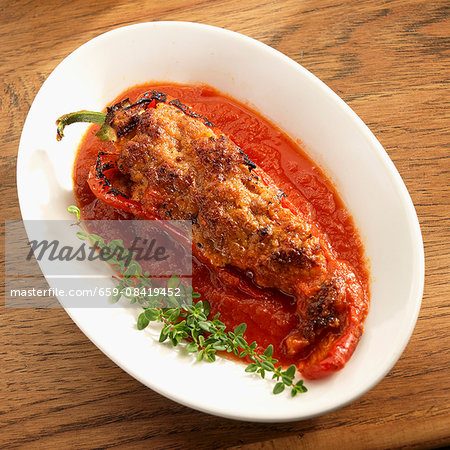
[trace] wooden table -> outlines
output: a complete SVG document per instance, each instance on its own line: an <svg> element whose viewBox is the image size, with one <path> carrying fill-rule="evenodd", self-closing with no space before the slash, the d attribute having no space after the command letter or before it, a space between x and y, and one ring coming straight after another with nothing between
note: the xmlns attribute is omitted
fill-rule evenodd
<svg viewBox="0 0 450 450"><path fill-rule="evenodd" d="M413 0L361 1L344 0L232 1L176 0L145 2L127 0L65 1L22 1L0 3L0 58L1 87L0 146L1 211L3 219L20 218L15 181L16 156L21 129L31 103L43 81L65 56L91 38L116 27L151 20L176 20L195 21L223 27L246 34L280 50L306 67L336 91L372 129L391 157L409 189L421 223L426 255L426 282L421 312L412 339L398 363L382 382L356 402L336 412L302 422L275 425L238 422L210 416L179 405L144 387L112 363L84 336L63 310L17 310L0 307L1 396L0 401L0 445L39 448L97 448L110 446L162 448L205 448L235 446L258 448L429 448L450 443L449 346L450 185L448 88L444 85L449 76L449 4L444 1Z"/></svg>

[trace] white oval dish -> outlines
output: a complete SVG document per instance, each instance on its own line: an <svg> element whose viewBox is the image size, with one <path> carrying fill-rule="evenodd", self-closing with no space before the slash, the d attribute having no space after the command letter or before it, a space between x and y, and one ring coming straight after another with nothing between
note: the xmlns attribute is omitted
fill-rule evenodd
<svg viewBox="0 0 450 450"><path fill-rule="evenodd" d="M66 309L70 316L91 341L124 370L150 388L182 404L213 414L241 420L278 422L310 418L346 405L366 392L383 378L401 355L412 333L421 304L424 275L424 257L421 233L412 201L395 167L378 141L353 111L320 80L288 57L257 41L231 31L200 24L180 22L154 22L123 27L98 36L80 47L59 64L42 86L31 107L22 132L17 163L17 186L23 219L69 219L66 207L74 202L71 176L75 151L87 125L76 125L67 130L65 139L58 143L55 139L55 119L64 113L81 109L100 110L128 87L153 80L184 83L205 83L255 108L295 139L301 139L310 156L320 165L332 180L360 230L371 269L371 305L363 336L353 356L344 369L335 375L315 382L307 381L309 392L292 399L287 392L276 396L271 393L273 383L245 373L243 365L222 359L213 364L197 363L184 352L157 343L157 330L137 331L135 324L138 311L130 309Z"/></svg>

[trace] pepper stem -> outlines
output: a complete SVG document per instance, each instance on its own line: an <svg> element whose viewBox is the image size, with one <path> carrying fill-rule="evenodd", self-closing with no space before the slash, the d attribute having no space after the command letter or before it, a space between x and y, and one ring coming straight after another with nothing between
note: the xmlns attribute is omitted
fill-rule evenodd
<svg viewBox="0 0 450 450"><path fill-rule="evenodd" d="M101 112L89 111L84 110L82 111L74 112L63 115L57 119L56 123L57 127L57 140L60 141L64 137L64 133L63 133L65 126L79 122L93 123L101 125L101 127L96 135L101 141L111 141L115 139L115 132L109 125L105 123L106 114Z"/></svg>

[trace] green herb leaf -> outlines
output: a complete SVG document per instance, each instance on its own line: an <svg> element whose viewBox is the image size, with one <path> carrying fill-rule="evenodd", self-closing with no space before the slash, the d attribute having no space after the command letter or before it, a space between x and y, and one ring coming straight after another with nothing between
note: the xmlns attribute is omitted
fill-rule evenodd
<svg viewBox="0 0 450 450"><path fill-rule="evenodd" d="M213 324L211 322L205 321L201 321L203 322L199 322L198 325L201 329L207 332L209 332L212 330Z"/></svg>
<svg viewBox="0 0 450 450"><path fill-rule="evenodd" d="M95 246L101 248L105 246L105 243L103 239L99 236L95 234L90 234L89 237L90 242Z"/></svg>
<svg viewBox="0 0 450 450"><path fill-rule="evenodd" d="M224 351L228 348L223 343L219 342L215 342L213 345L213 348L218 351Z"/></svg>
<svg viewBox="0 0 450 450"><path fill-rule="evenodd" d="M146 316L145 312L144 312L140 314L138 318L137 325L138 330L142 330L146 328L147 327L149 323L149 319Z"/></svg>
<svg viewBox="0 0 450 450"><path fill-rule="evenodd" d="M198 344L195 342L191 342L186 346L186 350L191 353L197 352L199 347L198 348Z"/></svg>
<svg viewBox="0 0 450 450"><path fill-rule="evenodd" d="M173 276L169 279L168 284L168 289L174 289L178 287L179 281L179 277L177 276Z"/></svg>
<svg viewBox="0 0 450 450"><path fill-rule="evenodd" d="M244 323L242 323L236 327L234 331L235 335L237 336L241 336L245 333L247 325Z"/></svg>
<svg viewBox="0 0 450 450"><path fill-rule="evenodd" d="M202 302L203 306L203 313L207 316L209 315L210 311L210 303L206 301L204 301ZM199 294L195 292L192 295L193 298L197 298L200 297L200 294ZM195 294L199 295L197 296L194 297Z"/></svg>
<svg viewBox="0 0 450 450"><path fill-rule="evenodd" d="M267 357L271 357L273 353L273 346L272 344L268 346L264 352L264 355Z"/></svg>
<svg viewBox="0 0 450 450"><path fill-rule="evenodd" d="M120 299L122 296L122 294L121 289L118 289L118 292L112 294L111 299L112 303L117 303Z"/></svg>
<svg viewBox="0 0 450 450"><path fill-rule="evenodd" d="M267 361L261 361L261 365L265 370L269 371L273 371L274 369L274 365L271 363Z"/></svg>
<svg viewBox="0 0 450 450"><path fill-rule="evenodd" d="M161 331L159 339L159 343L160 341L161 343L166 341L169 335L170 329L166 324Z"/></svg>
<svg viewBox="0 0 450 450"><path fill-rule="evenodd" d="M82 231L78 231L76 234L77 238L81 240L86 240L88 237L87 233L86 233Z"/></svg>
<svg viewBox="0 0 450 450"><path fill-rule="evenodd" d="M295 377L296 368L295 365L290 365L286 371L286 375L292 379Z"/></svg>
<svg viewBox="0 0 450 450"><path fill-rule="evenodd" d="M72 205L67 208L67 211L72 214L76 214L77 220L80 221L81 217L81 212L79 208L76 206Z"/></svg>
<svg viewBox="0 0 450 450"><path fill-rule="evenodd" d="M145 315L147 319L151 322L157 320L160 316L160 310L159 310L156 308L150 308L145 311Z"/></svg>

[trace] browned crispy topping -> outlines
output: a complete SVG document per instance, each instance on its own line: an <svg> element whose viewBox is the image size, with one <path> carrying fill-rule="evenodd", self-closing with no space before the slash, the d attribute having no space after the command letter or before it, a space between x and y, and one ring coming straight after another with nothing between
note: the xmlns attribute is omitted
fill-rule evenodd
<svg viewBox="0 0 450 450"><path fill-rule="evenodd" d="M217 267L233 266L250 275L259 286L278 288L287 293L296 295L299 300L309 305L303 315L309 325L304 328L311 332L322 327L339 325L333 306L339 294L334 281L328 272L326 259L317 237L312 232L310 225L281 204L280 200L286 193L266 186L252 171L257 167L240 148L223 134L218 135L203 123L183 113L179 107L160 102L156 107L148 109L137 104L127 108L108 111L109 124L114 128L119 139L116 143L119 153L119 167L132 181L132 198L150 209L159 211L161 217L193 221L193 240L200 255Z"/></svg>

